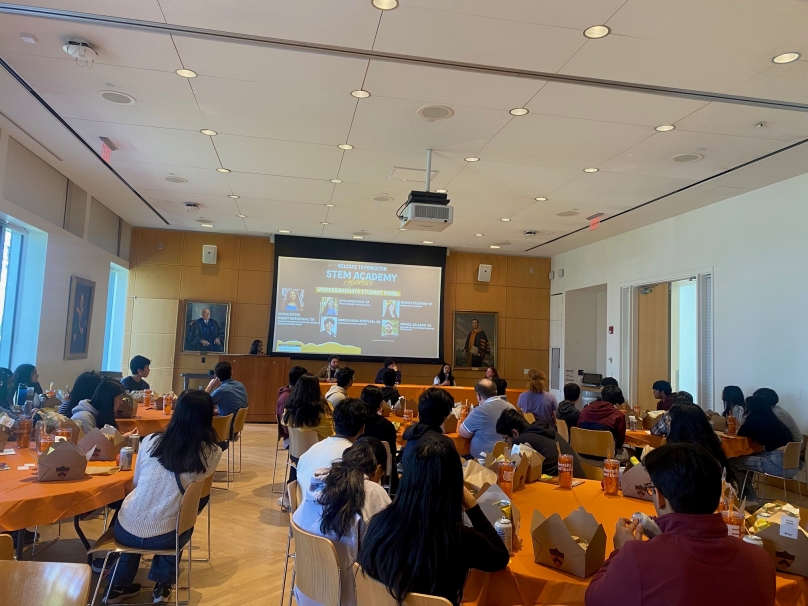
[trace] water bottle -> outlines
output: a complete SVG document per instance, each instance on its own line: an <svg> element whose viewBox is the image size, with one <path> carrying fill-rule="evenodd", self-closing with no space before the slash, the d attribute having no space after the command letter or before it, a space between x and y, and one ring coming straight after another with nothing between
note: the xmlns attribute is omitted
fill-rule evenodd
<svg viewBox="0 0 808 606"><path fill-rule="evenodd" d="M510 520L503 516L499 521L496 522L494 526L495 530L502 540L508 550L509 554L513 554L513 526Z"/></svg>

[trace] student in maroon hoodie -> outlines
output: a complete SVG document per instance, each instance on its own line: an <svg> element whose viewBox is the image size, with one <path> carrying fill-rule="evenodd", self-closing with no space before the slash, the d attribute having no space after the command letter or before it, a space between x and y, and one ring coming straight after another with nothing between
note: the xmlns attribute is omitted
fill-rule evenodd
<svg viewBox="0 0 808 606"><path fill-rule="evenodd" d="M621 449L625 440L626 430L626 421L625 414L615 406L625 402L621 389L614 385L608 385L602 388L601 398L584 407L579 418L578 427L582 429L593 430L610 431L614 437L616 449Z"/></svg>
<svg viewBox="0 0 808 606"><path fill-rule="evenodd" d="M674 403L674 397L672 393L672 387L669 381L663 380L657 380L652 386L654 399L659 400L656 410L663 410L665 411L670 410Z"/></svg>
<svg viewBox="0 0 808 606"><path fill-rule="evenodd" d="M666 444L650 453L643 460L654 487L654 505L658 516L655 521L662 534L643 542L643 528L625 519L619 519L614 539L614 550L599 572L594 576L586 592L585 606L690 606L694 605L771 606L775 604L775 570L771 558L764 549L730 536L720 514L716 513L721 490L721 467L707 450L695 443Z"/></svg>
<svg viewBox="0 0 808 606"><path fill-rule="evenodd" d="M278 420L278 430L279 434L278 439L284 438L284 448L288 448L288 442L289 436L287 427L279 422L283 417L286 403L293 386L296 384L299 378L308 372L304 367L299 366L295 366L290 369L289 376L289 385L280 388L278 392L278 398L276 406L276 412Z"/></svg>

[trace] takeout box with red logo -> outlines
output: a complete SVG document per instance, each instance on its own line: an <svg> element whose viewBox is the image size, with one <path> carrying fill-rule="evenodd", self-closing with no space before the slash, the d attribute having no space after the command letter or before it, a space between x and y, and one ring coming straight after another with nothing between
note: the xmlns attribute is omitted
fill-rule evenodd
<svg viewBox="0 0 808 606"><path fill-rule="evenodd" d="M124 394L119 403L115 407L114 413L116 418L132 418L136 416L138 406L138 402L129 394Z"/></svg>
<svg viewBox="0 0 808 606"><path fill-rule="evenodd" d="M582 506L563 519L555 512L547 519L538 510L534 510L531 526L531 533L535 562L571 574L580 578L586 578L599 570L605 561L606 535L602 525L597 522L593 515L587 512ZM586 548L572 537L577 537L587 542Z"/></svg>
<svg viewBox="0 0 808 606"><path fill-rule="evenodd" d="M87 452L95 448L91 460L96 461L114 461L121 449L126 443L126 439L113 427L109 425L105 425L102 429L95 428L84 436L77 444Z"/></svg>
<svg viewBox="0 0 808 606"><path fill-rule="evenodd" d="M525 485L530 466L527 456L519 454L513 455L508 455L507 450L500 454L488 453L486 456L485 467L489 469L498 475L499 463L497 459L501 456L508 460L514 465L513 488L513 492L523 489ZM499 450L495 445L495 453ZM503 442L497 444L506 444Z"/></svg>
<svg viewBox="0 0 808 606"><path fill-rule="evenodd" d="M57 443L46 453L39 456L37 464L38 481L43 482L78 480L84 477L90 454L78 445L66 440Z"/></svg>
<svg viewBox="0 0 808 606"><path fill-rule="evenodd" d="M622 475L620 488L624 497L634 498L649 501L653 501L653 495L651 491L652 483L649 475L643 464L633 465L629 462Z"/></svg>
<svg viewBox="0 0 808 606"><path fill-rule="evenodd" d="M801 576L808 577L808 510L799 508L800 517L796 531L796 539L781 535L781 522L784 514L776 513L766 519L771 525L755 533L762 539L764 548L772 559L777 570L784 572ZM752 526L760 509L755 515L751 516L747 519L747 525Z"/></svg>

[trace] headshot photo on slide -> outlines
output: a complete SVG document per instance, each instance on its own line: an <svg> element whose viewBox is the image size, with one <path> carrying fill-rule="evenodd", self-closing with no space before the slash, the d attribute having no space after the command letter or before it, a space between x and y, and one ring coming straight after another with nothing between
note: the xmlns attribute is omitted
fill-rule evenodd
<svg viewBox="0 0 808 606"><path fill-rule="evenodd" d="M280 308L282 311L297 312L303 311L304 303L304 297L305 289L299 289L283 288L281 291L281 298L282 302Z"/></svg>
<svg viewBox="0 0 808 606"><path fill-rule="evenodd" d="M397 300L392 300L385 299L383 302L383 318L388 319L398 319L400 316L400 302Z"/></svg>
<svg viewBox="0 0 808 606"><path fill-rule="evenodd" d="M321 332L320 330L321 337L335 337L337 332L337 319L329 316L325 316L321 318Z"/></svg>
<svg viewBox="0 0 808 606"><path fill-rule="evenodd" d="M382 336L391 337L399 335L399 322L396 320L386 320L382 322Z"/></svg>
<svg viewBox="0 0 808 606"><path fill-rule="evenodd" d="M338 301L331 297L321 297L320 310L320 316L338 316Z"/></svg>

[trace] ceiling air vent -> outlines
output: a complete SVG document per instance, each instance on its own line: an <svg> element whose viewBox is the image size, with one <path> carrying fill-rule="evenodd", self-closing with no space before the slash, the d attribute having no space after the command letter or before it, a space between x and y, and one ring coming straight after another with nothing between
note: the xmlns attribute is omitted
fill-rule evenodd
<svg viewBox="0 0 808 606"><path fill-rule="evenodd" d="M691 153L683 154L676 155L671 158L674 162L679 163L690 163L700 161L705 157L701 154Z"/></svg>
<svg viewBox="0 0 808 606"><path fill-rule="evenodd" d="M446 106L436 105L434 106L427 106L420 108L417 112L418 115L428 121L433 122L433 121L447 119L453 116L454 112L452 109Z"/></svg>

